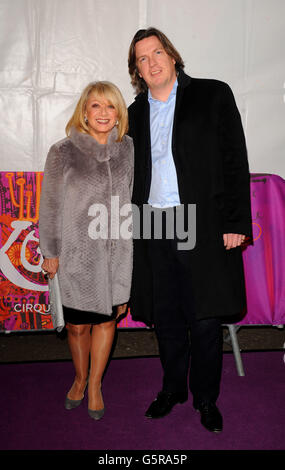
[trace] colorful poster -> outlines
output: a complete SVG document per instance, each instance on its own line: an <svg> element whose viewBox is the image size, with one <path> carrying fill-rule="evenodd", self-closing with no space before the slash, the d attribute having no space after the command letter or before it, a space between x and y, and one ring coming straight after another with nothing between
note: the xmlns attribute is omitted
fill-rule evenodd
<svg viewBox="0 0 285 470"><path fill-rule="evenodd" d="M48 306L48 286L41 270L42 257L39 250L38 227L39 209L42 173L38 172L0 172L0 181L1 198L0 203L0 244L0 273L1 285L0 308L0 330L4 331L53 329Z"/></svg>

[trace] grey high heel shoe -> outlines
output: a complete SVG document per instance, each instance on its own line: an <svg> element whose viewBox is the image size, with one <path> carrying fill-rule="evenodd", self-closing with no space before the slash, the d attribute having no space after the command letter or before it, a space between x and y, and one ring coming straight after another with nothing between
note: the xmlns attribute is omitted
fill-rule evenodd
<svg viewBox="0 0 285 470"><path fill-rule="evenodd" d="M91 418L96 420L100 420L103 416L105 412L105 408L98 410L92 410L88 408L88 413Z"/></svg>
<svg viewBox="0 0 285 470"><path fill-rule="evenodd" d="M73 400L69 398L66 396L64 405L66 410L70 410L78 407L82 402L84 398L84 393L82 399L77 400ZM87 381L85 387L84 392L85 394L85 390L87 386L89 377L88 376Z"/></svg>
<svg viewBox="0 0 285 470"><path fill-rule="evenodd" d="M93 410L89 408L88 409L88 413L91 418L97 420L99 420L104 416L105 410L104 406L102 409L97 410Z"/></svg>
<svg viewBox="0 0 285 470"><path fill-rule="evenodd" d="M64 405L66 410L70 410L78 407L82 402L84 397L82 399L78 400L73 400L66 397Z"/></svg>

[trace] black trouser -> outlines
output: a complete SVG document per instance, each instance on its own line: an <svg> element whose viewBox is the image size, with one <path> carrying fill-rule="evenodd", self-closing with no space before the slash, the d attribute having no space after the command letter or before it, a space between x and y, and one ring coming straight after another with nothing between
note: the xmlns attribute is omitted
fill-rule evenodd
<svg viewBox="0 0 285 470"><path fill-rule="evenodd" d="M189 358L190 360L190 368L189 385L195 401L216 401L219 394L222 364L222 329L220 320L216 318L197 320L195 316L195 308L191 291L191 282L189 270L187 266L187 252L176 249L178 240L163 239L158 240L152 239L149 243L149 253L152 265L153 279L154 311L154 325L158 341L160 356L164 374L163 379L163 390L171 392L187 392L188 386Z"/></svg>

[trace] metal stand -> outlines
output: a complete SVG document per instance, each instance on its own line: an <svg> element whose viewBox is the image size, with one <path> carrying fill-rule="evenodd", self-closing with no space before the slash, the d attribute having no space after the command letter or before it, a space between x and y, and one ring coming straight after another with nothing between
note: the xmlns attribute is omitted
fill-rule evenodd
<svg viewBox="0 0 285 470"><path fill-rule="evenodd" d="M240 327L232 324L227 324L224 326L228 327L229 331L230 339L233 350L234 355L237 369L239 377L240 376L245 376L242 360L240 352L239 343L238 344L237 334L236 334L239 328Z"/></svg>

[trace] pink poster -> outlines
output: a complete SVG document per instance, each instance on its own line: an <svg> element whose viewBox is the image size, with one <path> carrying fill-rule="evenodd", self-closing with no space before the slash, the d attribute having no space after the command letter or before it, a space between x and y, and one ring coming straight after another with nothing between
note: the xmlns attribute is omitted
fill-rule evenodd
<svg viewBox="0 0 285 470"><path fill-rule="evenodd" d="M251 174L251 198L253 233L254 244L246 248L243 253L247 302L247 313L239 324L246 324L285 325L285 180L276 175L264 174Z"/></svg>

